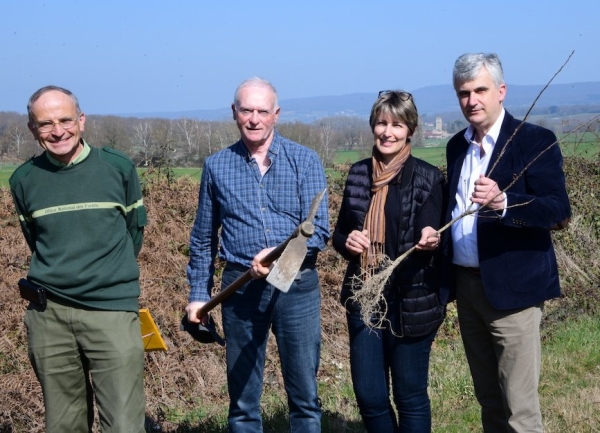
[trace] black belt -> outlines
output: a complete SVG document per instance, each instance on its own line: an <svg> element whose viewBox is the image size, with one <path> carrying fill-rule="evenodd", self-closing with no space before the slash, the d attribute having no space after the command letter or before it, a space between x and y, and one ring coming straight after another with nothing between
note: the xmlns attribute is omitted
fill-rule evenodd
<svg viewBox="0 0 600 433"><path fill-rule="evenodd" d="M473 276L481 277L481 272L479 267L465 267L456 265L457 268Z"/></svg>

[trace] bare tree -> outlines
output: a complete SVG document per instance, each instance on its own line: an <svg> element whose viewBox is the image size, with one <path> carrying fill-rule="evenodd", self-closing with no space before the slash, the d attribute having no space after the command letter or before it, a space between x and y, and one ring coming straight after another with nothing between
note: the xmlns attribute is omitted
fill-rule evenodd
<svg viewBox="0 0 600 433"><path fill-rule="evenodd" d="M316 130L317 140L315 144L315 149L325 166L332 164L337 148L334 141L335 132L331 122L321 122Z"/></svg>
<svg viewBox="0 0 600 433"><path fill-rule="evenodd" d="M207 155L211 155L213 152L213 126L212 122L206 121L208 122L203 122L200 126L200 131L202 136L205 140L206 148ZM199 141L197 145L197 150L198 160L201 161L204 156L201 151L201 144Z"/></svg>
<svg viewBox="0 0 600 433"><path fill-rule="evenodd" d="M422 120L419 116L418 125L418 126L416 130L411 139L411 146L414 147L424 147L425 145L424 134L423 135L424 127L422 121Z"/></svg>
<svg viewBox="0 0 600 433"><path fill-rule="evenodd" d="M84 135L91 145L99 147L106 146L126 152L132 156L130 146L127 144L131 142L131 134L128 130L133 120L114 116L87 116Z"/></svg>
<svg viewBox="0 0 600 433"><path fill-rule="evenodd" d="M4 159L4 155L8 154L10 149L10 140L7 132L8 128L4 125L0 125L0 165L2 164Z"/></svg>
<svg viewBox="0 0 600 433"><path fill-rule="evenodd" d="M179 134L182 138L183 143L187 148L186 156L184 158L187 162L192 155L194 150L198 147L199 139L199 128L198 121L187 118L183 118L176 121L176 127Z"/></svg>
<svg viewBox="0 0 600 433"><path fill-rule="evenodd" d="M99 126L99 122L98 118L90 116L86 116L85 127L83 134L83 136L87 142L97 147L100 143L99 136L100 127Z"/></svg>
<svg viewBox="0 0 600 433"><path fill-rule="evenodd" d="M25 124L19 121L15 121L10 124L8 128L8 133L11 140L13 148L16 149L16 154L17 158L21 159L21 150L22 146L27 140L30 134Z"/></svg>
<svg viewBox="0 0 600 433"><path fill-rule="evenodd" d="M134 134L131 140L134 146L141 149L143 154L144 163L146 166L149 162L149 158L151 150L152 143L151 142L151 127L149 121L144 121L139 123L133 127Z"/></svg>
<svg viewBox="0 0 600 433"><path fill-rule="evenodd" d="M215 133L219 143L219 149L223 149L232 144L236 142L240 139L239 131L234 123L228 122L221 122L216 125L217 129Z"/></svg>
<svg viewBox="0 0 600 433"><path fill-rule="evenodd" d="M151 147L149 150L151 159L160 161L160 165L170 165L172 162L172 154L174 154L176 150L175 146L176 140L174 121L167 119L154 119L150 122L150 139Z"/></svg>
<svg viewBox="0 0 600 433"><path fill-rule="evenodd" d="M311 142L311 134L313 129L310 125L300 122L288 122L279 124L277 128L280 134L296 142L312 148L316 149L315 144Z"/></svg>

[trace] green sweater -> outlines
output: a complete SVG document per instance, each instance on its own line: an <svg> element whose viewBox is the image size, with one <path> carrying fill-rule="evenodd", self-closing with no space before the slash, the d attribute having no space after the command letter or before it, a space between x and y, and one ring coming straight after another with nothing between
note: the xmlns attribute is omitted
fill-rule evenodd
<svg viewBox="0 0 600 433"><path fill-rule="evenodd" d="M52 162L45 153L24 163L14 172L9 181L11 190L23 233L32 253L28 279L45 287L55 299L75 306L101 310L138 311L138 299L140 292L137 258L143 239L143 231L147 218L136 169L132 161L122 153L109 148L90 148L89 154L82 161L72 165L60 167Z"/></svg>

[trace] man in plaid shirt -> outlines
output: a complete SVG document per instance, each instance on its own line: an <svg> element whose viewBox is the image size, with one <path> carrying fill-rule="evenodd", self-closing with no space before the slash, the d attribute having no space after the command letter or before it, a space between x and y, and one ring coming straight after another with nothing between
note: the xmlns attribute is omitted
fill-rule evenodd
<svg viewBox="0 0 600 433"><path fill-rule="evenodd" d="M286 239L307 216L313 198L326 187L326 179L321 161L315 152L279 135L274 129L280 110L275 89L268 81L252 77L237 88L232 109L241 137L238 142L206 159L202 175L197 213L190 240L190 260L186 271L191 290L186 310L190 323L206 322L207 317L198 317L199 310L210 298L213 285L214 262L219 244L219 257L227 263L220 283L225 288L249 268L253 279L222 303L223 326L227 341L226 349L228 388L230 398L229 432L262 432L260 405L267 342L270 328L276 338L289 405L290 429L295 432L320 432L321 412L316 380L320 353L320 289L315 264L318 252L324 248L329 238L328 200L322 200L314 221L315 233L308 241L308 254L289 292L283 293L264 280L270 269L261 265L260 260L271 250Z"/></svg>

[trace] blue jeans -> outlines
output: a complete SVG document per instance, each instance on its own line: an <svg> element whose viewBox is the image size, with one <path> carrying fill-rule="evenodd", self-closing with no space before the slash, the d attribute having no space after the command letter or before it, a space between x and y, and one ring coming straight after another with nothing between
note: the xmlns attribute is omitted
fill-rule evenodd
<svg viewBox="0 0 600 433"><path fill-rule="evenodd" d="M405 337L401 338L395 336L387 329L373 329L365 326L358 312L347 312L347 318L350 340L350 362L353 385L359 409L366 428L369 433L431 433L431 412L429 396L427 395L429 359L432 344L437 332L418 338ZM390 400L390 375L392 388L393 403ZM392 404L394 405L399 415L397 420Z"/></svg>
<svg viewBox="0 0 600 433"><path fill-rule="evenodd" d="M251 280L222 304L223 327L227 342L226 351L228 387L230 402L228 422L230 432L235 433L263 432L260 410L260 399L263 387L263 374L268 336L271 328L277 342L285 388L288 399L290 432L295 433L316 433L321 431L321 408L317 393L316 377L319 365L321 336L320 331L320 289L316 269L302 270L301 278L295 280L288 292L283 293L263 280ZM224 288L243 273L226 267L221 280Z"/></svg>

